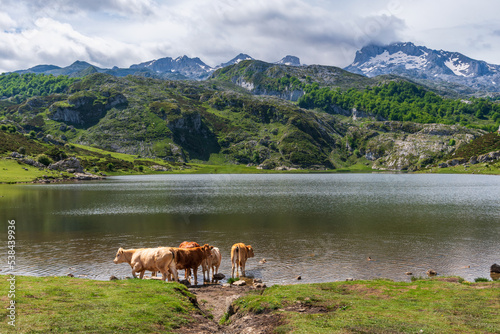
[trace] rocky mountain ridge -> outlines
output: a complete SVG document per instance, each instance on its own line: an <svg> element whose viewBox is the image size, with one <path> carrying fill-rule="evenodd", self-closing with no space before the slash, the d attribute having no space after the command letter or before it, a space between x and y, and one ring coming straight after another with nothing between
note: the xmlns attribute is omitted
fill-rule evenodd
<svg viewBox="0 0 500 334"><path fill-rule="evenodd" d="M185 55L176 58L168 57L152 60L132 65L128 68L120 68L116 66L112 68L101 68L84 61L76 61L72 64L66 67L61 67L54 65L38 65L28 69L15 71L20 74L28 73L43 74L51 74L55 76L64 75L71 77L82 77L94 73L104 73L119 77L123 77L129 75L136 75L140 76L171 80L203 80L208 78L215 70L236 64L245 60L255 60L252 57L246 54L241 53L232 59L213 68L205 63L198 57L192 58ZM298 57L287 55L274 64L280 64L296 66L300 66L300 60Z"/></svg>
<svg viewBox="0 0 500 334"><path fill-rule="evenodd" d="M345 68L345 70L371 77L386 74L395 74L410 78L422 79L437 82L448 82L490 92L500 92L500 65L490 64L484 61L476 60L457 52L430 49L424 46L417 46L409 41L405 43L395 43L388 45L368 45L357 51L353 63Z"/></svg>

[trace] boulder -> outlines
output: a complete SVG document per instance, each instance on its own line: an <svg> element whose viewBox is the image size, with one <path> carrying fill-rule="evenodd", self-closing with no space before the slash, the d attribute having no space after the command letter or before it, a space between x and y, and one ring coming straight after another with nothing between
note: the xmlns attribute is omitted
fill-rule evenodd
<svg viewBox="0 0 500 334"><path fill-rule="evenodd" d="M80 160L75 157L71 157L66 159L65 159L54 163L49 165L48 168L54 170L65 171L75 173L83 173L83 168L81 165Z"/></svg>
<svg viewBox="0 0 500 334"><path fill-rule="evenodd" d="M22 158L25 156L17 152L12 152L10 156L14 158Z"/></svg>
<svg viewBox="0 0 500 334"><path fill-rule="evenodd" d="M490 272L495 273L500 273L500 265L499 265L495 263L496 264L493 264L490 268Z"/></svg>

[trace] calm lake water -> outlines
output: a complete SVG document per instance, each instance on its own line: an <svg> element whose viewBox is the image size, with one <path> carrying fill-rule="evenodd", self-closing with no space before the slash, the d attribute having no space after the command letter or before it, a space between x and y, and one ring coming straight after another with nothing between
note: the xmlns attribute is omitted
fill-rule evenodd
<svg viewBox="0 0 500 334"><path fill-rule="evenodd" d="M118 247L131 248L166 246L177 246L184 240L210 244L220 248L223 257L220 271L228 277L231 271L230 250L232 244L240 241L253 246L256 256L247 262L247 275L261 278L268 284L297 283L296 276L302 275L302 282L321 282L354 279L388 278L401 281L409 281L408 271L422 277L429 268L443 275L458 275L468 280L480 277L489 277L489 267L494 263L500 263L500 177L471 175L351 174L274 174L270 175L169 175L113 177L105 181L48 185L0 185L1 246L7 250L7 219L16 219L16 273L20 275L64 275L71 273L77 276L106 280L112 275L122 278L132 275L128 264L115 265L112 261ZM5 259L0 265L1 273L8 272ZM268 261L264 264L258 263L263 257Z"/></svg>

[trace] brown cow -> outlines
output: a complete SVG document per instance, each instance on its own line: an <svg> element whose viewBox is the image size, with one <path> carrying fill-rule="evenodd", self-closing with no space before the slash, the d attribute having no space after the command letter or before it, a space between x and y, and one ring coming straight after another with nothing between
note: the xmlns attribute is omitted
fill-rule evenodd
<svg viewBox="0 0 500 334"><path fill-rule="evenodd" d="M183 241L179 246L179 248L188 248L201 247L197 242L191 241ZM190 268L186 268L185 271L185 279L189 281L191 277L191 272ZM202 267L204 278L204 282L205 280L205 271L202 263Z"/></svg>
<svg viewBox="0 0 500 334"><path fill-rule="evenodd" d="M116 264L126 262L132 267L132 274L134 278L137 278L136 273L140 272L140 279L142 279L146 270L155 272L159 270L162 274L162 279L164 282L168 276L169 282L170 280L169 270L174 276L174 280L179 281L175 264L176 250L169 247L160 247L156 248L130 249L126 250L122 248L119 249L113 262Z"/></svg>
<svg viewBox="0 0 500 334"><path fill-rule="evenodd" d="M232 277L234 277L234 272L236 268L236 275L239 276L238 271L238 267L240 267L242 275L245 276L245 265L248 258L254 257L254 253L253 249L250 245L246 246L245 244L241 243L237 243L232 246L231 253L232 273Z"/></svg>
<svg viewBox="0 0 500 334"><path fill-rule="evenodd" d="M211 247L206 243L203 247L185 248L175 248L176 252L175 259L177 269L192 269L194 274L194 285L197 285L197 274L198 268L202 263L205 259L209 257L211 253Z"/></svg>

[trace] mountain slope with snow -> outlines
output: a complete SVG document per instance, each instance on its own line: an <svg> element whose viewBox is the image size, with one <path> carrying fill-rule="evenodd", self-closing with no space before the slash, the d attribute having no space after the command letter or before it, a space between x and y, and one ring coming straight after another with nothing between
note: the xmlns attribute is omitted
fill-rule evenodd
<svg viewBox="0 0 500 334"><path fill-rule="evenodd" d="M412 78L453 83L470 87L475 89L496 92L500 92L500 65L489 64L483 61L472 59L460 53L430 49L424 46L419 46L409 43L396 43L384 46L372 45L364 47L357 52L353 63L344 69L351 72L371 77L384 74L396 74Z"/></svg>

